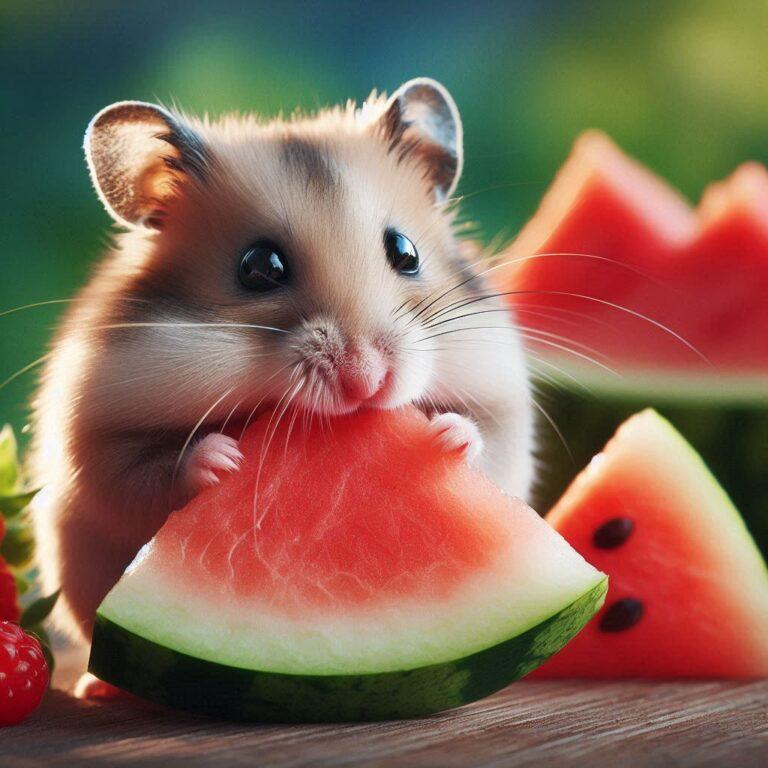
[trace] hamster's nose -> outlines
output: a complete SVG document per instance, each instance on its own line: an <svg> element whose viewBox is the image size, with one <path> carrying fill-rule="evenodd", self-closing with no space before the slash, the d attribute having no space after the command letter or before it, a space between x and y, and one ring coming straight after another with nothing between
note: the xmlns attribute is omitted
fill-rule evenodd
<svg viewBox="0 0 768 768"><path fill-rule="evenodd" d="M347 350L343 360L338 370L339 382L344 393L351 399L362 401L369 400L381 390L385 382L388 370L387 365L381 353L372 347L353 347Z"/></svg>

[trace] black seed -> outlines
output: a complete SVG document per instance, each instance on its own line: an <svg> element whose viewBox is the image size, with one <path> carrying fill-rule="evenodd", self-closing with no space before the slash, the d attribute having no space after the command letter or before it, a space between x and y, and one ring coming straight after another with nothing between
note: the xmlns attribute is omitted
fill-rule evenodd
<svg viewBox="0 0 768 768"><path fill-rule="evenodd" d="M593 535L593 542L596 547L603 549L612 549L621 545L627 540L634 530L634 523L632 519L628 518L621 518L617 517L606 522L596 529Z"/></svg>
<svg viewBox="0 0 768 768"><path fill-rule="evenodd" d="M634 598L624 598L612 604L606 609L601 618L599 625L600 630L606 632L619 632L629 629L639 622L643 615L644 611L644 607L642 602Z"/></svg>

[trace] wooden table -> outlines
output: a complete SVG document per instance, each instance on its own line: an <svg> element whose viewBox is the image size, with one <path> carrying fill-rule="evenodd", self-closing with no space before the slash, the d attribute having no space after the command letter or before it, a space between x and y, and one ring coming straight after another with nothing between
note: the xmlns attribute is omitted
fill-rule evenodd
<svg viewBox="0 0 768 768"><path fill-rule="evenodd" d="M82 653L62 653L55 686L38 712L22 726L0 730L0 766L6 768L48 766L161 766L165 768L192 768L196 766L300 766L431 767L435 768L509 766L610 768L657 766L710 766L714 768L768 767L768 682L647 683L518 683L490 698L455 711L413 721L353 725L263 726L219 722L157 708L130 699L103 704L77 701L67 693L83 664Z"/></svg>

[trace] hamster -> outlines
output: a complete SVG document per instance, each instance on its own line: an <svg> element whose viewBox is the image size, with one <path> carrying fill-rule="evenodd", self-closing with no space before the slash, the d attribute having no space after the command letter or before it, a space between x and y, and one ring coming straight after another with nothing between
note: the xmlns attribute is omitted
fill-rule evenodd
<svg viewBox="0 0 768 768"><path fill-rule="evenodd" d="M447 450L461 451L508 493L526 497L532 480L532 406L521 340L510 312L486 287L477 247L456 238L454 193L463 165L462 126L455 103L443 86L428 78L408 81L388 99L374 93L360 109L352 103L317 114L262 122L250 115L198 120L143 102L119 102L100 111L88 125L84 148L93 184L107 211L122 231L61 323L34 404L31 473L44 488L34 510L45 587L62 589L57 614L60 627L88 641L97 606L136 554L175 509L240 464L242 458L227 423L246 423L264 409L302 409L308 417L324 419L360 408L393 408L413 403L428 415L435 441Z"/></svg>

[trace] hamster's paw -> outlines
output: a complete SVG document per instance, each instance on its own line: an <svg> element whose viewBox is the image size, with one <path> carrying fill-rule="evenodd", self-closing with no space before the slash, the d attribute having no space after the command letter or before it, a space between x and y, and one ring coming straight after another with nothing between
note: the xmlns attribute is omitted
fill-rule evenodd
<svg viewBox="0 0 768 768"><path fill-rule="evenodd" d="M194 495L205 488L219 482L219 472L233 472L239 468L244 458L235 439L220 433L211 433L194 444L191 448L184 467L184 480L187 487Z"/></svg>
<svg viewBox="0 0 768 768"><path fill-rule="evenodd" d="M99 700L103 701L112 700L127 695L124 691L114 686L99 679L90 673L84 673L77 682L74 689L74 697L83 700Z"/></svg>
<svg viewBox="0 0 768 768"><path fill-rule="evenodd" d="M483 447L483 438L477 425L469 418L456 413L441 413L432 417L430 421L430 430L437 444L447 451L456 451L462 454L468 463L473 464L481 454Z"/></svg>

